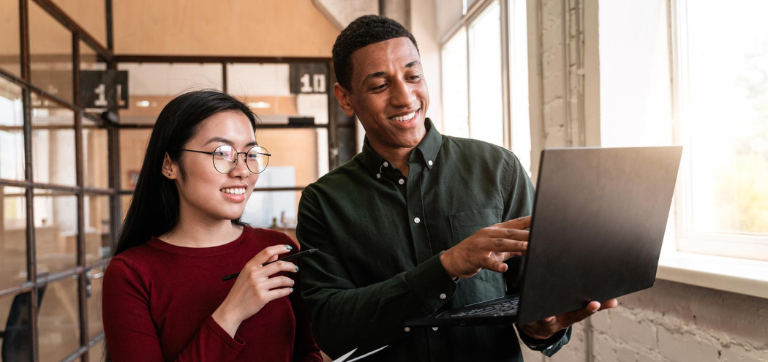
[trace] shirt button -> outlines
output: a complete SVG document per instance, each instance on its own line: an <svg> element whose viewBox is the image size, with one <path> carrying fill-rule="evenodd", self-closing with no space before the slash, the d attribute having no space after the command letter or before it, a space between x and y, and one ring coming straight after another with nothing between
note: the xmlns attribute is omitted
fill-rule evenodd
<svg viewBox="0 0 768 362"><path fill-rule="evenodd" d="M402 185L406 182L405 181L404 179L399 179L399 181L398 181L400 185Z"/></svg>
<svg viewBox="0 0 768 362"><path fill-rule="evenodd" d="M445 293L441 293L439 296L439 297L441 300L445 300L447 297Z"/></svg>
<svg viewBox="0 0 768 362"><path fill-rule="evenodd" d="M386 167L390 166L389 165L388 162L384 161L386 162L383 162L383 166Z"/></svg>
<svg viewBox="0 0 768 362"><path fill-rule="evenodd" d="M438 331L438 327L433 327L432 330L434 331Z"/></svg>
<svg viewBox="0 0 768 362"><path fill-rule="evenodd" d="M416 217L415 219L414 217L414 221L416 224L420 223L421 219L420 221L420 218Z"/></svg>
<svg viewBox="0 0 768 362"><path fill-rule="evenodd" d="M376 174L377 179L380 179L381 178L381 174L379 173Z"/></svg>
<svg viewBox="0 0 768 362"><path fill-rule="evenodd" d="M405 332L410 332L410 327L405 327Z"/></svg>
<svg viewBox="0 0 768 362"><path fill-rule="evenodd" d="M429 160L428 163L429 166L432 166L433 165L433 161L431 160Z"/></svg>

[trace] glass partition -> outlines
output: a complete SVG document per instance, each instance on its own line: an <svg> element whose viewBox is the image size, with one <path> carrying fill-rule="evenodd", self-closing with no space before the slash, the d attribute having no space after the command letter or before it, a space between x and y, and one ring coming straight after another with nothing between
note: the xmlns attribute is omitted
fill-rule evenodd
<svg viewBox="0 0 768 362"><path fill-rule="evenodd" d="M108 133L107 129L99 123L83 116L82 122L83 172L84 187L93 188L107 189L109 186Z"/></svg>
<svg viewBox="0 0 768 362"><path fill-rule="evenodd" d="M18 1L0 1L0 68L17 77L21 77L21 68L19 24L19 6Z"/></svg>
<svg viewBox="0 0 768 362"><path fill-rule="evenodd" d="M60 361L78 349L80 344L79 339L80 335L79 322L78 293L78 279L75 277L53 282L46 285L40 301L40 310L38 318L39 361L44 362L56 362Z"/></svg>
<svg viewBox="0 0 768 362"><path fill-rule="evenodd" d="M23 123L21 93L21 88L10 82L0 77L0 179L20 180L24 180L25 176L25 171Z"/></svg>
<svg viewBox="0 0 768 362"><path fill-rule="evenodd" d="M35 190L34 201L36 256L38 273L54 273L63 271L77 266L77 197L73 194L44 190Z"/></svg>
<svg viewBox="0 0 768 362"><path fill-rule="evenodd" d="M34 96L32 102L33 106L32 113L32 123L33 135L32 139L33 179L38 183L52 183L62 185L76 186L75 149L75 117L74 112L44 98Z"/></svg>
<svg viewBox="0 0 768 362"><path fill-rule="evenodd" d="M222 90L222 76L223 72L221 64L181 64L159 63L120 63L117 69L129 71L129 86L128 109L120 109L120 123L137 124L153 125L162 108L172 99L183 93L195 90L207 89Z"/></svg>
<svg viewBox="0 0 768 362"><path fill-rule="evenodd" d="M72 46L72 34L69 30L41 8L33 1L28 1L29 6L30 40L31 80L33 84L50 94L54 95L69 103L73 103Z"/></svg>
<svg viewBox="0 0 768 362"><path fill-rule="evenodd" d="M26 265L27 242L26 233L26 205L25 192L23 188L11 187L0 185L0 260L4 261L0 265L0 290L23 283L28 280Z"/></svg>

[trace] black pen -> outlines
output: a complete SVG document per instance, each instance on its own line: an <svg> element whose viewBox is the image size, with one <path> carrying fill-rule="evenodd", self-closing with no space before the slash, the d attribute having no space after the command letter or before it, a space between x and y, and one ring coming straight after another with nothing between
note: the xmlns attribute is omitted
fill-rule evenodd
<svg viewBox="0 0 768 362"><path fill-rule="evenodd" d="M265 263L261 266L265 266L278 261L290 261L309 254L315 253L319 249L307 249L309 250L302 251L298 253L289 255L283 258L277 259L273 261ZM240 272L234 274L228 275L222 278L222 281L225 281L239 277Z"/></svg>

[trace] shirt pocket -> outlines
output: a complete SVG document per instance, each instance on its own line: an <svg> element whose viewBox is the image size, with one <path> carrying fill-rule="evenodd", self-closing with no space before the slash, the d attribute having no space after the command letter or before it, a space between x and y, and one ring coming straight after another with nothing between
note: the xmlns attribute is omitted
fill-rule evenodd
<svg viewBox="0 0 768 362"><path fill-rule="evenodd" d="M502 209L494 208L490 208L458 213L449 216L451 231L454 245L459 243L479 230L497 223L501 222Z"/></svg>

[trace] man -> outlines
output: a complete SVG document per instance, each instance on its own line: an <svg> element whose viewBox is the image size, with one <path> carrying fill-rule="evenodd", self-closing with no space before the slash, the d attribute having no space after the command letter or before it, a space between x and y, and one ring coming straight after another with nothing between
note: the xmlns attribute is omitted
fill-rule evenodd
<svg viewBox="0 0 768 362"><path fill-rule="evenodd" d="M302 294L309 310L315 336L321 349L334 358L356 347L363 352L389 346L365 359L369 361L523 361L513 325L418 329L404 328L406 319L427 316L441 309L458 307L503 296L506 282L514 289L520 279L527 243L534 192L532 183L515 156L508 150L480 141L441 136L425 116L429 105L429 97L415 38L397 22L380 16L364 16L352 22L337 38L332 54L338 81L333 91L346 115L356 115L367 132L363 152L305 189L299 207L297 236L304 248L318 248L320 252L302 261ZM569 341L571 325L598 311L617 305L615 299L602 304L593 302L585 309L518 327L522 339L529 347L550 356Z"/></svg>

